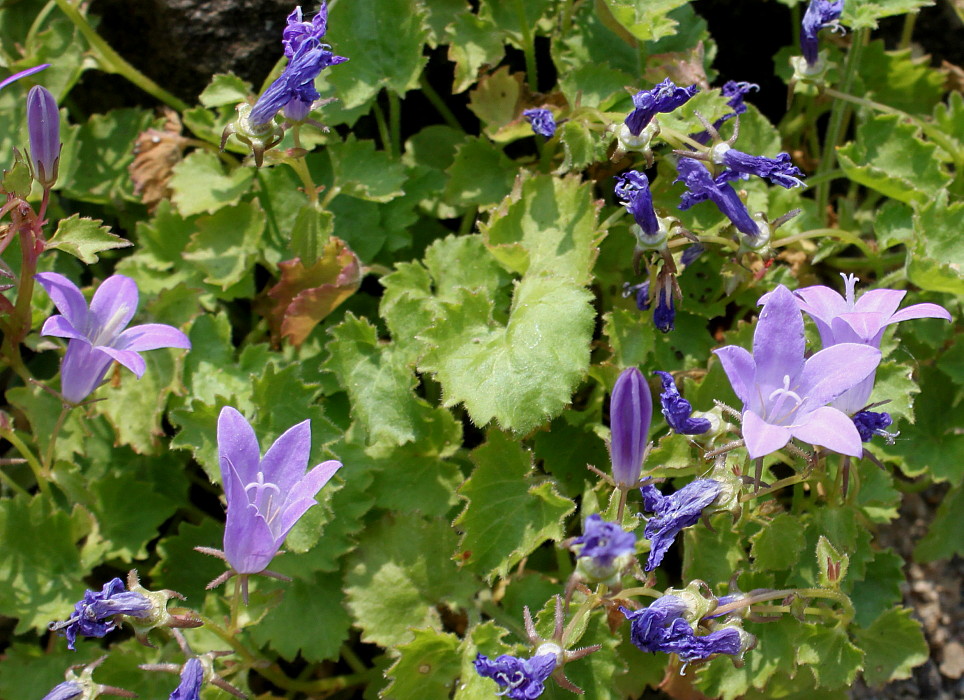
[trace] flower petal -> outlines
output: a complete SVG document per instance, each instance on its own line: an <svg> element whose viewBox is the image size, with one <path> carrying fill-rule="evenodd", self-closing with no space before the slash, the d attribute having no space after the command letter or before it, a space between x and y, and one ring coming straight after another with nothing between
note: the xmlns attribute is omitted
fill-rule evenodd
<svg viewBox="0 0 964 700"><path fill-rule="evenodd" d="M0 89L1 89L18 80L41 71L50 66L50 63L44 63L18 72L0 81Z"/></svg>
<svg viewBox="0 0 964 700"><path fill-rule="evenodd" d="M81 332L63 315L56 315L48 318L45 322L41 330L41 335L47 336L67 338L80 340L89 344L87 337Z"/></svg>
<svg viewBox="0 0 964 700"><path fill-rule="evenodd" d="M929 303L922 303L909 306L894 313L887 322L887 325L907 320L925 318L938 318L951 321L951 315L945 308L937 304Z"/></svg>
<svg viewBox="0 0 964 700"><path fill-rule="evenodd" d="M877 289L864 292L857 299L852 310L856 312L874 312L881 313L886 317L893 315L898 308L906 292L901 290L883 289Z"/></svg>
<svg viewBox="0 0 964 700"><path fill-rule="evenodd" d="M89 336L95 345L110 345L129 323L137 309L139 296L136 284L132 279L123 275L114 275L103 281L94 294L90 306Z"/></svg>
<svg viewBox="0 0 964 700"><path fill-rule="evenodd" d="M719 358L725 372L737 397L745 404L750 404L754 396L754 389L756 382L756 364L752 355L742 347L730 345L713 351Z"/></svg>
<svg viewBox="0 0 964 700"><path fill-rule="evenodd" d="M822 407L811 412L805 424L791 426L790 430L794 437L810 444L825 447L838 453L858 458L862 456L863 448L859 433L851 420L847 415L832 407Z"/></svg>
<svg viewBox="0 0 964 700"><path fill-rule="evenodd" d="M256 480L260 462L260 449L254 432L247 420L234 408L226 406L221 411L218 419L217 436L219 459L223 487L227 496L229 508L235 503L248 503L243 491L244 485ZM232 468L236 470L241 484L241 492L237 493L229 476Z"/></svg>
<svg viewBox="0 0 964 700"><path fill-rule="evenodd" d="M882 331L887 324L887 316L879 312L849 312L841 315L834 319L831 325L833 332L834 344L849 343L866 344L878 348L882 335Z"/></svg>
<svg viewBox="0 0 964 700"><path fill-rule="evenodd" d="M184 333L174 327L164 324L142 324L124 330L111 345L120 350L129 350L140 352L162 348L179 348L190 349L191 345L190 341Z"/></svg>
<svg viewBox="0 0 964 700"><path fill-rule="evenodd" d="M807 360L797 382L795 390L803 397L808 410L825 405L858 384L874 371L879 364L881 355L880 351L868 345L852 343L843 343L821 350Z"/></svg>
<svg viewBox="0 0 964 700"><path fill-rule="evenodd" d="M86 333L88 322L87 303L81 291L76 285L63 275L54 272L36 273L35 278L47 292L56 307L77 333Z"/></svg>
<svg viewBox="0 0 964 700"><path fill-rule="evenodd" d="M261 461L261 470L265 476L265 480L274 483L279 487L281 494L289 494L304 476L308 463L311 444L310 420L306 420L286 430L271 446Z"/></svg>
<svg viewBox="0 0 964 700"><path fill-rule="evenodd" d="M756 384L764 389L781 387L785 376L796 377L802 367L805 348L804 329L803 319L797 302L792 293L784 285L779 285L769 296L760 315L753 337L753 357L756 364Z"/></svg>
<svg viewBox="0 0 964 700"><path fill-rule="evenodd" d="M92 347L86 340L70 340L61 367L61 393L68 402L77 403L82 401L101 384L113 359L108 355L97 348Z"/></svg>
<svg viewBox="0 0 964 700"><path fill-rule="evenodd" d="M755 459L764 456L784 447L791 439L791 432L787 427L769 424L754 412L749 410L743 412L743 437L750 457Z"/></svg>
<svg viewBox="0 0 964 700"><path fill-rule="evenodd" d="M798 306L813 319L816 324L824 346L828 346L833 344L831 325L833 318L850 310L844 297L831 288L821 285L816 285L796 290L794 294L797 299ZM762 304L769 293L759 300Z"/></svg>
<svg viewBox="0 0 964 700"><path fill-rule="evenodd" d="M276 540L264 518L253 504L238 503L233 505L229 504L224 535L224 550L227 560L238 573L247 574L259 573L265 569L277 552L280 545Z"/></svg>
<svg viewBox="0 0 964 700"><path fill-rule="evenodd" d="M142 377L146 369L146 364L143 358L137 352L126 350L119 350L106 346L95 346L95 348L108 355L135 374L138 379Z"/></svg>

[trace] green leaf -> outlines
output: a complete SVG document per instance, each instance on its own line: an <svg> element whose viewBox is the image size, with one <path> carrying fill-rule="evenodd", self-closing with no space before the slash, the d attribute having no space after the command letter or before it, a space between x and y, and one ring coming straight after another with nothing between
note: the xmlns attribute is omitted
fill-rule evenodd
<svg viewBox="0 0 964 700"><path fill-rule="evenodd" d="M172 199L183 217L206 212L213 213L224 206L237 203L243 194L249 190L251 181L254 176L254 169L238 167L226 175L218 156L205 150L196 150L188 155L173 168L170 186L173 191Z"/></svg>
<svg viewBox="0 0 964 700"><path fill-rule="evenodd" d="M685 4L687 0L603 0L595 5L603 22L611 29L621 36L625 31L638 41L655 41L666 36L670 36L676 32L677 23L668 16L669 12Z"/></svg>
<svg viewBox="0 0 964 700"><path fill-rule="evenodd" d="M427 35L423 20L424 11L420 3L410 0L357 0L350 3L334 4L331 9L326 40L330 42L337 54L350 57L350 65L336 66L328 71L327 79L335 88L345 107L350 109L362 105L370 99L384 86L401 96L418 85L419 77L427 60L422 51Z"/></svg>
<svg viewBox="0 0 964 700"><path fill-rule="evenodd" d="M804 534L797 521L792 515L781 513L775 517L751 539L752 543L751 555L757 568L763 570L781 570L789 568L795 564L803 549L805 541Z"/></svg>
<svg viewBox="0 0 964 700"><path fill-rule="evenodd" d="M462 564L491 580L506 576L510 568L547 540L560 541L564 536L562 521L574 508L573 502L559 495L552 482L533 478L531 454L501 431L489 430L487 442L471 452L476 468L459 492L467 501L465 508L454 524L465 533L459 543L458 558Z"/></svg>
<svg viewBox="0 0 964 700"><path fill-rule="evenodd" d="M933 4L932 0L858 0L845 3L841 19L843 25L852 29L876 29L878 25L877 20L887 17L912 13L922 8Z"/></svg>
<svg viewBox="0 0 964 700"><path fill-rule="evenodd" d="M608 337L613 353L612 361L616 367L648 366L650 362L649 358L653 351L655 340L655 327L649 317L641 313L635 307L631 309L616 308L604 315L604 334Z"/></svg>
<svg viewBox="0 0 964 700"><path fill-rule="evenodd" d="M857 140L837 150L841 166L851 180L905 203L916 202L923 204L932 199L934 193L949 184L952 179L942 167L940 160L935 156L936 146L920 139L916 127L903 121L896 115L879 115L865 122L857 129Z"/></svg>
<svg viewBox="0 0 964 700"><path fill-rule="evenodd" d="M0 664L0 695L11 698L18 697L43 697L54 687L65 680L65 669L75 664L86 664L95 661L102 649L78 644L75 652L67 650L64 642L60 641L54 649L44 650L34 642L27 644L15 643L6 649L4 655L4 663Z"/></svg>
<svg viewBox="0 0 964 700"><path fill-rule="evenodd" d="M491 22L470 12L462 12L457 15L454 22L446 28L447 38L449 46L448 59L455 64L455 73L452 90L452 94L461 93L475 83L482 68L486 66L496 66L504 55L504 46L502 41Z"/></svg>
<svg viewBox="0 0 964 700"><path fill-rule="evenodd" d="M253 201L219 208L213 215L199 218L196 223L197 232L192 237L183 255L184 259L194 262L206 275L205 282L226 290L251 275L251 269L258 252L258 244L265 227L265 215L259 204Z"/></svg>
<svg viewBox="0 0 964 700"><path fill-rule="evenodd" d="M929 114L939 102L944 91L944 79L939 70L930 67L930 60L923 56L914 58L910 49L888 52L884 50L884 42L876 39L863 48L859 81L863 82L862 89L858 87L854 93L911 114Z"/></svg>
<svg viewBox="0 0 964 700"><path fill-rule="evenodd" d="M194 547L201 546L221 549L223 545L224 524L207 517L198 526L182 520L175 535L164 537L157 544L159 559L149 573L155 589L165 588L176 591L187 597L186 605L200 607L206 596L206 585L225 571L227 566L222 560L194 551Z"/></svg>
<svg viewBox="0 0 964 700"><path fill-rule="evenodd" d="M729 700L744 696L751 687L767 691L771 686L771 680L778 672L795 673L796 638L800 635L800 623L795 619L786 615L772 622L762 623L744 622L744 628L758 638L757 646L743 657L744 664L737 668L730 657L722 655L708 663L708 668L700 672L698 688L706 695ZM808 685L812 685L808 678L804 680Z"/></svg>
<svg viewBox="0 0 964 700"><path fill-rule="evenodd" d="M245 101L253 92L251 84L232 73L217 73L212 76L208 85L199 96L199 102L205 107L211 108L227 105L234 105Z"/></svg>
<svg viewBox="0 0 964 700"><path fill-rule="evenodd" d="M387 202L403 194L403 185L406 178L405 167L385 151L376 151L372 140L356 140L352 138L343 143L331 143L326 150L331 159L335 185L343 194L374 202Z"/></svg>
<svg viewBox="0 0 964 700"><path fill-rule="evenodd" d="M461 671L461 658L458 652L460 641L454 634L427 629L423 630L416 629L412 640L396 647L400 655L387 673L392 682L383 692L383 697L416 698L427 700L447 700Z"/></svg>
<svg viewBox="0 0 964 700"><path fill-rule="evenodd" d="M498 203L511 191L517 168L516 164L507 158L501 149L487 139L471 137L458 146L454 161L446 172L448 178L443 196L446 201L457 207L486 206Z"/></svg>
<svg viewBox="0 0 964 700"><path fill-rule="evenodd" d="M30 168L22 158L17 158L10 170L4 169L2 177L2 188L5 193L12 194L22 199L26 199L29 195L32 187L33 179Z"/></svg>
<svg viewBox="0 0 964 700"><path fill-rule="evenodd" d="M964 228L964 202L948 203L948 194L942 191L932 195L929 201L917 210L913 218L915 236L911 254L907 260L907 275L912 282L923 289L958 294L964 293L964 238L959 234Z"/></svg>
<svg viewBox="0 0 964 700"><path fill-rule="evenodd" d="M424 332L423 338L434 346L419 364L419 370L432 372L442 385L445 407L463 403L475 425L484 426L494 417L502 427L520 433L527 432L559 414L570 401L573 390L585 375L589 364L589 349L594 317L590 294L581 286L556 278L527 276L516 288L507 324L503 326L493 321L493 302L481 294L460 290L460 302L442 304L444 314L435 325Z"/></svg>
<svg viewBox="0 0 964 700"><path fill-rule="evenodd" d="M455 533L444 519L427 521L415 515L388 516L366 529L359 542L359 548L349 559L346 581L347 604L366 642L387 646L409 642L417 628L442 629L441 605L453 610L469 605L476 588L476 582L452 561L451 554L456 547Z"/></svg>
<svg viewBox="0 0 964 700"><path fill-rule="evenodd" d="M105 543L104 557L116 557L126 563L147 557L146 544L157 536L159 526L177 510L179 504L156 490L153 485L114 473L110 477L94 481L88 485L89 495L92 501L90 508L99 522L99 536Z"/></svg>
<svg viewBox="0 0 964 700"><path fill-rule="evenodd" d="M803 664L808 664L818 685L823 688L833 689L852 685L857 672L862 666L864 653L850 641L845 630L841 626L825 627L819 625L803 624L797 639L797 662Z"/></svg>
<svg viewBox="0 0 964 700"><path fill-rule="evenodd" d="M964 487L957 486L946 493L926 534L917 544L914 551L914 560L922 562L929 562L941 559L949 559L955 555L964 554Z"/></svg>
<svg viewBox="0 0 964 700"><path fill-rule="evenodd" d="M727 513L714 518L719 524L714 532L701 523L684 530L683 547L683 574L685 580L701 579L707 582L715 591L719 584L729 581L733 573L747 567L747 558L740 532L729 526L730 517ZM680 547L680 538L677 538L674 548ZM707 556L706 552L712 552L713 556Z"/></svg>
<svg viewBox="0 0 964 700"><path fill-rule="evenodd" d="M868 629L856 629L853 636L865 653L863 677L869 686L878 687L891 681L911 678L912 669L926 662L929 656L929 649L921 628L921 623L911 617L911 610L901 607L895 607L882 613Z"/></svg>
<svg viewBox="0 0 964 700"><path fill-rule="evenodd" d="M889 401L880 410L888 412L895 421L904 420L913 420L913 405L914 397L920 393L920 389L911 369L905 364L890 360L886 360L879 365L870 402ZM901 426L894 426L899 430Z"/></svg>
<svg viewBox="0 0 964 700"><path fill-rule="evenodd" d="M855 622L862 627L867 627L880 615L900 603L902 597L901 586L904 582L904 561L899 555L890 550L874 552L874 557L867 565L864 580L854 585L850 597L856 611Z"/></svg>
<svg viewBox="0 0 964 700"><path fill-rule="evenodd" d="M476 87L469 94L469 108L480 120L484 126L484 133L491 138L497 136L502 128L513 122L525 123L520 121L522 111L520 102L523 91L524 78L521 73L510 73L509 66L502 66L494 72L481 78Z"/></svg>

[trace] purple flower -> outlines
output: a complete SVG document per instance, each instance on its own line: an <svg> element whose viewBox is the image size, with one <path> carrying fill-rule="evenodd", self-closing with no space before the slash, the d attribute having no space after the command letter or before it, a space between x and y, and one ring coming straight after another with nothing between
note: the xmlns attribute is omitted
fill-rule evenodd
<svg viewBox="0 0 964 700"><path fill-rule="evenodd" d="M939 318L950 321L951 317L948 311L939 305L931 303L918 304L897 310L905 295L905 291L887 289L869 290L856 299L855 292L856 277L852 275L842 275L845 283L845 297L825 286L820 285L807 287L797 290L794 294L798 307L810 316L816 324L824 349L842 343L858 343L879 349L884 330L890 325L907 320L926 318ZM850 390L837 397L831 405L852 416L866 406L874 385L875 371ZM760 302L767 300L765 295Z"/></svg>
<svg viewBox="0 0 964 700"><path fill-rule="evenodd" d="M553 136L556 130L556 123L552 114L548 109L540 108L524 110L523 115L530 124L534 133L549 138Z"/></svg>
<svg viewBox="0 0 964 700"><path fill-rule="evenodd" d="M863 442L869 442L875 434L884 438L889 444L893 444L896 434L888 432L884 430L892 424L892 418L887 412L859 411L852 416L853 422Z"/></svg>
<svg viewBox="0 0 964 700"><path fill-rule="evenodd" d="M660 400L663 414L671 428L677 433L693 435L705 433L711 428L711 422L705 418L695 418L691 417L693 409L690 403L681 397L671 374L663 371L657 371L653 373L661 376L663 391L660 395Z"/></svg>
<svg viewBox="0 0 964 700"><path fill-rule="evenodd" d="M808 65L813 66L818 62L818 41L817 36L820 30L826 27L831 27L833 31L842 30L838 22L842 12L844 4L844 0L811 0L803 18L800 36L801 49Z"/></svg>
<svg viewBox="0 0 964 700"><path fill-rule="evenodd" d="M675 329L675 306L671 284L661 284L659 290L656 309L654 310L653 321L657 329L666 334Z"/></svg>
<svg viewBox="0 0 964 700"><path fill-rule="evenodd" d="M116 628L115 615L127 615L138 618L148 617L153 609L153 605L149 599L139 593L127 591L124 582L119 578L115 578L103 586L100 593L88 589L85 593L83 599L75 604L74 616L64 622L52 623L49 627L52 631L63 632L66 636L68 649L74 650L77 636L101 638Z"/></svg>
<svg viewBox="0 0 964 700"><path fill-rule="evenodd" d="M42 187L49 188L56 182L62 145L59 132L60 117L56 102L52 94L43 86L34 86L27 94L27 117L30 152L35 177Z"/></svg>
<svg viewBox="0 0 964 700"><path fill-rule="evenodd" d="M698 203L708 199L714 202L721 212L731 220L738 230L750 237L758 237L761 232L757 223L753 220L744 204L728 181L739 176L732 171L727 171L714 179L705 166L693 158L680 157L677 165L679 176L676 182L682 181L690 191L684 193L679 209L685 210Z"/></svg>
<svg viewBox="0 0 964 700"><path fill-rule="evenodd" d="M581 545L577 555L579 559L590 559L594 568L602 570L611 568L616 559L627 554L632 554L635 550L636 537L634 533L624 531L617 523L605 522L597 513L588 517L585 523L583 535L572 540L572 546Z"/></svg>
<svg viewBox="0 0 964 700"><path fill-rule="evenodd" d="M739 82L735 81L728 81L721 89L721 94L728 98L727 103L734 111L733 114L724 116L719 123L746 112L747 108L744 102L744 97L752 90L759 91L759 85L743 81Z"/></svg>
<svg viewBox="0 0 964 700"><path fill-rule="evenodd" d="M656 514L647 521L643 536L651 542L651 549L644 571L651 571L657 567L674 541L677 534L685 528L697 523L702 515L704 509L713 503L722 490L722 485L715 480L705 479L693 481L669 496L664 496L654 485L647 485L641 488L644 511Z"/></svg>
<svg viewBox="0 0 964 700"><path fill-rule="evenodd" d="M683 600L673 595L664 595L642 610L631 611L624 607L618 608L631 623L631 642L644 652L676 653L685 663L705 659L714 654L721 653L734 655L741 653L741 636L739 630L732 628L717 630L701 636L695 634L691 624L682 616L689 610Z"/></svg>
<svg viewBox="0 0 964 700"><path fill-rule="evenodd" d="M680 263L685 267L690 265L694 262L705 252L705 247L701 244L697 243L688 247L683 253L681 257Z"/></svg>
<svg viewBox="0 0 964 700"><path fill-rule="evenodd" d="M316 503L315 496L341 466L340 462L332 460L321 463L305 474L311 445L310 420L299 423L280 436L262 458L254 431L242 415L234 408L224 407L219 415L217 437L222 484L227 498L227 518L224 537L224 555L231 566L238 574L255 574L264 570L278 551L288 533L302 515Z"/></svg>
<svg viewBox="0 0 964 700"><path fill-rule="evenodd" d="M652 89L640 91L632 97L635 109L625 118L625 124L633 136L639 136L642 131L657 113L668 113L685 103L699 91L699 87L695 84L685 88L676 86L671 80L667 78Z"/></svg>
<svg viewBox="0 0 964 700"><path fill-rule="evenodd" d="M617 485L624 488L631 488L636 485L640 477L652 414L652 401L649 386L642 374L637 368L633 367L623 371L617 380L611 397L610 410L611 439L610 452L614 479Z"/></svg>
<svg viewBox="0 0 964 700"><path fill-rule="evenodd" d="M742 175L754 175L766 179L787 189L805 185L800 178L803 174L798 167L792 164L789 154L785 152L781 153L775 158L770 158L762 156L754 156L732 148L729 144L724 142L715 146L711 151L714 162L725 166L735 173Z"/></svg>
<svg viewBox="0 0 964 700"><path fill-rule="evenodd" d="M476 671L480 676L493 679L504 690L497 694L516 700L532 700L540 696L544 690L544 682L551 674L555 668L557 661L555 654L546 654L523 660L505 653L493 661L479 653L474 662Z"/></svg>
<svg viewBox="0 0 964 700"><path fill-rule="evenodd" d="M623 298L633 295L637 307L640 311L644 311L648 310L650 306L649 299L650 282L648 280L636 285L630 285L629 282L624 283L622 294Z"/></svg>
<svg viewBox="0 0 964 700"><path fill-rule="evenodd" d="M84 685L76 681L66 681L59 684L44 696L42 700L69 700L82 697L86 689Z"/></svg>
<svg viewBox="0 0 964 700"><path fill-rule="evenodd" d="M314 85L314 81L323 69L345 62L347 58L334 55L325 44L305 40L300 46L298 52L293 55L282 73L265 91L258 99L248 116L248 122L253 128L264 127L280 110L285 109L285 116L292 121L300 121L307 117L312 105L320 96Z"/></svg>
<svg viewBox="0 0 964 700"><path fill-rule="evenodd" d="M741 347L729 346L713 351L719 358L736 394L743 402L743 435L749 455L753 458L762 457L781 448L794 438L847 455L860 457L862 453L860 437L848 415L826 405L873 373L880 359L880 351L867 345L846 343L823 349L806 360L803 321L795 296L781 284L767 295L754 335L752 355Z"/></svg>
<svg viewBox="0 0 964 700"><path fill-rule="evenodd" d="M29 68L14 74L0 81L0 90L18 80L46 69L51 64L40 64L40 65Z"/></svg>
<svg viewBox="0 0 964 700"><path fill-rule="evenodd" d="M106 279L94 293L89 308L80 289L60 273L38 273L35 278L44 288L61 314L48 318L41 330L42 335L70 338L61 369L61 393L68 402L79 403L101 384L112 361L116 360L140 378L146 369L145 361L139 353L149 350L170 347L190 349L191 345L184 333L170 326L162 324L147 324L126 328L138 307L138 290L134 280L122 275L114 275Z"/></svg>
<svg viewBox="0 0 964 700"><path fill-rule="evenodd" d="M645 174L634 169L616 177L615 193L620 201L633 216L636 223L645 235L639 238L649 237L656 238L661 233L661 226L654 209L653 202L648 179ZM665 239L665 231L663 231L663 239Z"/></svg>
<svg viewBox="0 0 964 700"><path fill-rule="evenodd" d="M178 686L169 696L169 700L198 700L200 696L200 690L203 682L204 674L203 666L198 658L192 656L184 665L180 674L180 682Z"/></svg>
<svg viewBox="0 0 964 700"><path fill-rule="evenodd" d="M305 42L318 45L326 33L328 13L327 2L322 2L318 12L310 22L303 21L302 9L299 5L291 12L287 18L282 41L285 56L291 60Z"/></svg>

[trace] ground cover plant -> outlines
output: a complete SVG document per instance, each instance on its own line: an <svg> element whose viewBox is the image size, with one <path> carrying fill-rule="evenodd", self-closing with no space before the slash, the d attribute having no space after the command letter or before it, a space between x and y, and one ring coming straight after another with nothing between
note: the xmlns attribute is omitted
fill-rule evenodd
<svg viewBox="0 0 964 700"><path fill-rule="evenodd" d="M781 114L767 118L754 104L767 89L717 68L718 45L696 3L634 0L350 0L288 8L270 28L278 62L268 75L216 74L191 103L140 72L106 42L85 2L57 0L0 5L0 82L2 410L0 414L0 697L23 698L455 698L846 698L857 679L874 688L909 676L929 655L920 624L901 602L906 560L876 534L897 519L904 495L945 483L944 502L912 556L921 563L960 555L962 424L960 318L964 174L964 110L959 67L936 68L910 50L920 0L784 0L786 45L772 58ZM142 92L140 105L98 111L77 97L86 78L107 73ZM904 23L896 45L879 37L880 21Z"/></svg>

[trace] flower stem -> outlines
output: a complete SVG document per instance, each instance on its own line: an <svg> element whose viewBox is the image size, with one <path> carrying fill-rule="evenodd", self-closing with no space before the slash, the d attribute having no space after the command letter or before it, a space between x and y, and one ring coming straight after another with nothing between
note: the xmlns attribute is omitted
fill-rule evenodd
<svg viewBox="0 0 964 700"><path fill-rule="evenodd" d="M525 13L525 0L515 0L515 4L519 21L522 38L522 47L525 58L527 76L530 90L537 93L539 85L534 43L534 38Z"/></svg>
<svg viewBox="0 0 964 700"><path fill-rule="evenodd" d="M438 93L431 85L423 72L420 77L420 87L424 95L432 105L438 112L448 126L460 131L465 131L455 115Z"/></svg>
<svg viewBox="0 0 964 700"><path fill-rule="evenodd" d="M7 440L19 453L26 461L33 473L39 489L44 495L49 497L51 495L49 485L42 465L39 460L25 443L20 438L13 429L0 431L0 437Z"/></svg>
<svg viewBox="0 0 964 700"><path fill-rule="evenodd" d="M55 449L57 440L66 418L72 407L64 402L49 441L43 465L45 475L49 475L52 471L55 457Z"/></svg>
<svg viewBox="0 0 964 700"><path fill-rule="evenodd" d="M401 136L401 113L400 100L397 94L393 90L388 90L389 112L389 124L391 151L392 156L396 160L400 159L402 149Z"/></svg>
<svg viewBox="0 0 964 700"><path fill-rule="evenodd" d="M635 587L622 590L618 595L622 598L629 598L641 595L656 598L662 597L662 593L652 588L646 587Z"/></svg>

